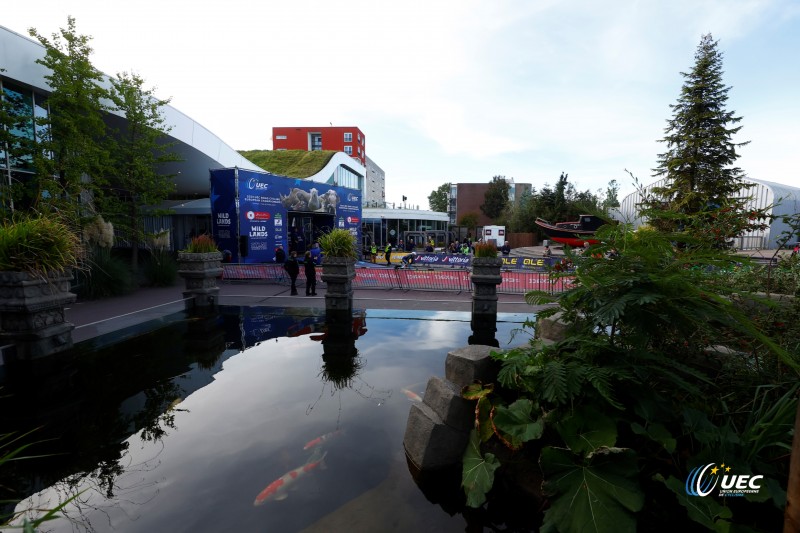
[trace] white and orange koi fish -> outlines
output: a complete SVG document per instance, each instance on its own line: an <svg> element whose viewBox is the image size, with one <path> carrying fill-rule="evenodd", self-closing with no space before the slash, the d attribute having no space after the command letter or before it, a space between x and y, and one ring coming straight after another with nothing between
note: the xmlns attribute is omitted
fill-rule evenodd
<svg viewBox="0 0 800 533"><path fill-rule="evenodd" d="M325 468L324 459L327 451L320 456L315 455L305 464L295 469L288 472L274 481L258 494L253 503L254 506L261 506L266 502L271 500L280 501L287 498L289 488L298 480L310 472L318 468Z"/></svg>
<svg viewBox="0 0 800 533"><path fill-rule="evenodd" d="M307 450L322 444L326 441L338 437L343 431L339 429L334 431L320 436L310 441L304 445L303 449Z"/></svg>
<svg viewBox="0 0 800 533"><path fill-rule="evenodd" d="M410 400L416 402L422 402L422 398L418 394L411 390L407 388L401 388L401 392Z"/></svg>

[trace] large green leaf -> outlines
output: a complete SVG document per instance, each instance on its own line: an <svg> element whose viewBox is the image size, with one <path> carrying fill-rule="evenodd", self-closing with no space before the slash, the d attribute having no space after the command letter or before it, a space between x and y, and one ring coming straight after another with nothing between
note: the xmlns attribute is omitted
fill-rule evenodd
<svg viewBox="0 0 800 533"><path fill-rule="evenodd" d="M691 496L686 493L686 485L684 481L679 480L671 475L667 480L660 474L655 474L654 479L663 483L676 495L679 502L687 511L690 519L710 529L720 532L727 532L730 528L730 522L724 519L732 518L732 513L730 509L721 505L714 497L707 497Z"/></svg>
<svg viewBox="0 0 800 533"><path fill-rule="evenodd" d="M593 452L602 447L613 447L616 443L617 433L615 421L593 408L588 407L576 411L555 425L557 430L569 448L576 454L583 455Z"/></svg>
<svg viewBox="0 0 800 533"><path fill-rule="evenodd" d="M672 453L675 451L677 441L664 425L656 423L650 424L646 427L634 422L630 425L633 432L637 434L646 436L663 447L667 452Z"/></svg>
<svg viewBox="0 0 800 533"><path fill-rule="evenodd" d="M462 458L463 469L462 474L462 486L467 497L467 505L474 508L480 507L486 501L486 495L493 485L495 470L501 465L492 453L480 454L480 441L477 431L473 429L470 434L469 444Z"/></svg>
<svg viewBox="0 0 800 533"><path fill-rule="evenodd" d="M486 396L492 393L494 389L494 384L490 384L484 385L479 382L474 382L474 383L464 386L461 391L462 397L468 400L476 400Z"/></svg>
<svg viewBox="0 0 800 533"><path fill-rule="evenodd" d="M524 442L539 439L544 431L544 422L541 417L533 418L534 404L529 399L519 399L507 407L499 405L495 408L492 421L496 431L505 444L515 450L520 448Z"/></svg>
<svg viewBox="0 0 800 533"><path fill-rule="evenodd" d="M634 513L642 509L645 499L637 480L636 454L631 450L616 448L603 448L590 455L582 461L567 449L547 447L542 450L540 462L545 479L544 490L551 498L551 506L545 513L541 531L580 532L609 532L618 533L636 531L636 519Z"/></svg>

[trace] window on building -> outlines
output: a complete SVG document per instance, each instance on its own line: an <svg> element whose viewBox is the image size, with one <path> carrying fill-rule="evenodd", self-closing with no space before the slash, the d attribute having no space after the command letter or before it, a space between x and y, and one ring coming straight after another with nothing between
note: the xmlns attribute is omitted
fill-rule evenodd
<svg viewBox="0 0 800 533"><path fill-rule="evenodd" d="M286 140L287 138L287 136L285 135L278 135L274 138L277 140Z"/></svg>
<svg viewBox="0 0 800 533"><path fill-rule="evenodd" d="M349 155L352 155L352 146L347 145L345 146L344 147L344 152Z"/></svg>
<svg viewBox="0 0 800 533"><path fill-rule="evenodd" d="M344 133L344 142L352 142L352 133Z"/></svg>
<svg viewBox="0 0 800 533"><path fill-rule="evenodd" d="M309 133L309 149L312 151L322 150L322 133Z"/></svg>

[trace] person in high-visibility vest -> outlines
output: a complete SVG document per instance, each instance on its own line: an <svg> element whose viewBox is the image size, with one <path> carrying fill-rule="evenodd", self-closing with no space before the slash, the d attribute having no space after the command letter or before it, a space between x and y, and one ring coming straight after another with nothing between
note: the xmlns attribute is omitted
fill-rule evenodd
<svg viewBox="0 0 800 533"><path fill-rule="evenodd" d="M370 250L371 252L371 259L372 263L375 263L376 261L377 250L377 246L373 243Z"/></svg>
<svg viewBox="0 0 800 533"><path fill-rule="evenodd" d="M384 251L387 264L387 266L391 266L391 256L392 246L391 242L389 243L387 243L387 244Z"/></svg>

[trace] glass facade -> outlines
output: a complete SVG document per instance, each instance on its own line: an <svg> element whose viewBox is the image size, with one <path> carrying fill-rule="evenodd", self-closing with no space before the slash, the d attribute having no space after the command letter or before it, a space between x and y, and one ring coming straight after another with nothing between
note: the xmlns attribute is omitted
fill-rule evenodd
<svg viewBox="0 0 800 533"><path fill-rule="evenodd" d="M402 239L406 232L439 231L445 232L448 227L447 221L406 218L366 218L366 214L362 224L362 234L366 242L370 243L374 242L380 248L384 247L387 242L392 242L396 246L401 238Z"/></svg>
<svg viewBox="0 0 800 533"><path fill-rule="evenodd" d="M3 125L15 140L7 145L0 144L0 186L16 188L23 187L30 182L34 172L33 161L33 151L36 143L46 139L49 129L44 123L49 115L46 97L37 94L32 91L1 80L0 85L0 96L2 100L3 110L10 118L7 124ZM10 207L21 207L12 205L9 200Z"/></svg>

